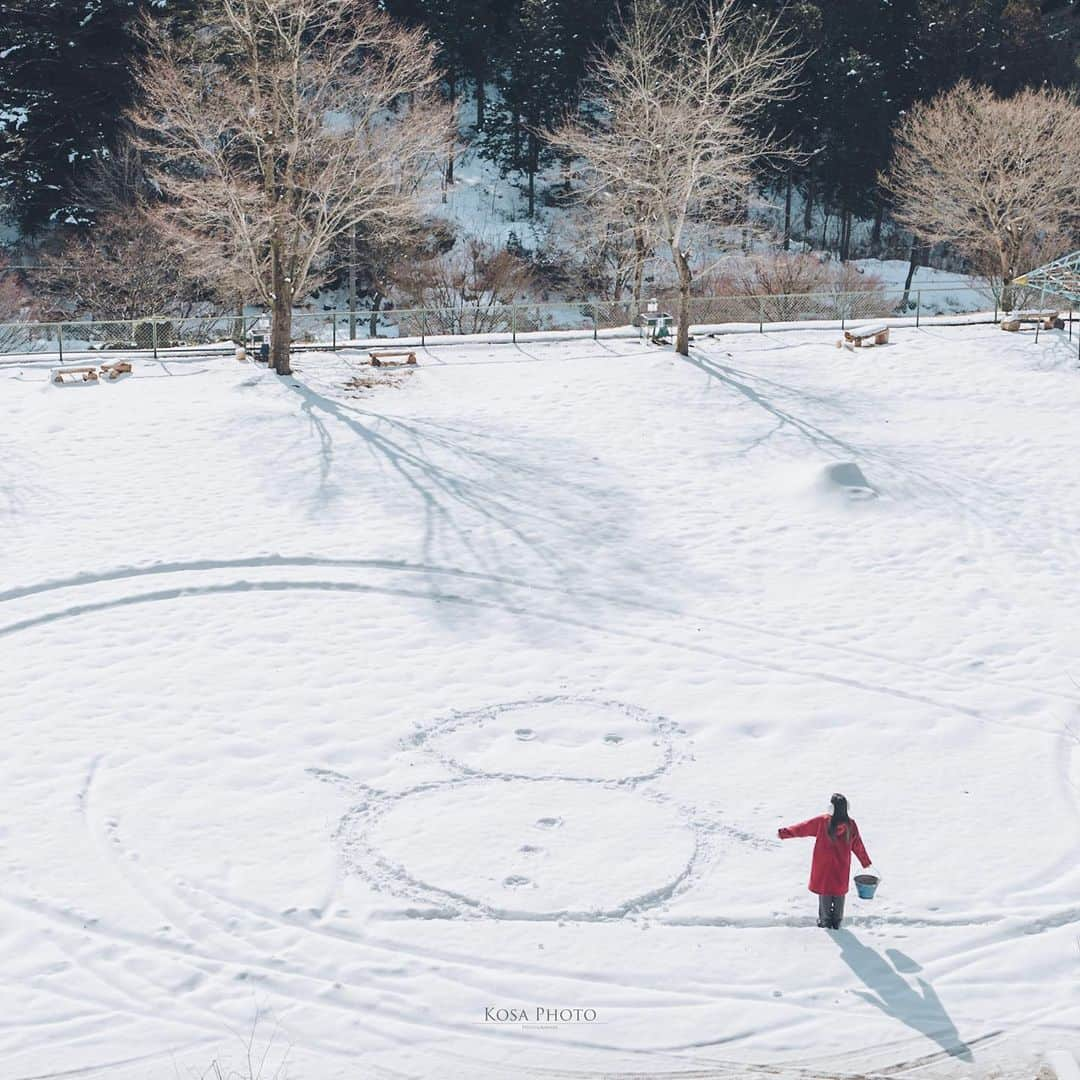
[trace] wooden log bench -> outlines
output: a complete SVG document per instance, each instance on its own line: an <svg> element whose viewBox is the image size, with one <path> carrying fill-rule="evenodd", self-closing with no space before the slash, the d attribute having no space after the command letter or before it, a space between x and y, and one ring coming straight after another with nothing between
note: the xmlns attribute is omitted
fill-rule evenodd
<svg viewBox="0 0 1080 1080"><path fill-rule="evenodd" d="M416 365L417 361L415 352L406 350L398 350L394 351L369 352L370 364L377 367L383 366Z"/></svg>
<svg viewBox="0 0 1080 1080"><path fill-rule="evenodd" d="M1033 325L1037 331L1041 329L1046 330L1064 327L1058 310L1046 309L1048 310L1030 310L1009 312L1004 315L1000 324L1000 329L1011 332L1020 332L1022 325Z"/></svg>
<svg viewBox="0 0 1080 1080"><path fill-rule="evenodd" d="M98 381L98 372L95 366L64 365L51 370L51 382L58 384L64 384L70 377L73 382L76 376L81 376L83 381Z"/></svg>
<svg viewBox="0 0 1080 1080"><path fill-rule="evenodd" d="M121 374L132 373L132 364L128 361L121 360L103 363L100 367L101 373L111 380L116 380Z"/></svg>
<svg viewBox="0 0 1080 1080"><path fill-rule="evenodd" d="M851 328L844 331L845 341L851 344L856 348L862 347L864 341L873 340L874 345L883 345L889 342L890 327L885 323L874 323Z"/></svg>

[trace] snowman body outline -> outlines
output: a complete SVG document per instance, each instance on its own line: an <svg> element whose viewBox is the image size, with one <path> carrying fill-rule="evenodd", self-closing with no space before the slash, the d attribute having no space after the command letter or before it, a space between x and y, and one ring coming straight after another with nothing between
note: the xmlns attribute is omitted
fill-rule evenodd
<svg viewBox="0 0 1080 1080"><path fill-rule="evenodd" d="M675 742L684 733L668 719L624 702L588 696L546 695L462 711L455 710L427 724L418 724L413 736L402 744L406 751L419 750L438 761L450 776L418 783L398 791L378 789L323 770L308 770L321 779L345 784L362 799L341 818L334 835L348 869L364 878L375 888L423 905L425 910L405 912L416 918L482 918L506 921L609 921L642 915L668 902L688 888L711 853L716 823L703 823L697 813L647 785L669 772L685 756ZM632 895L595 905L555 905L541 911L509 902L499 903L441 884L426 881L398 859L390 857L371 836L379 824L408 798L467 797L470 793L493 783L514 785L527 792L553 787L582 793L599 789L616 795L647 799L664 812L669 828L685 830L689 856L667 871L664 880L632 891ZM470 726L482 728L490 721L537 707L584 707L610 711L624 723L627 718L651 732L658 760L654 767L623 776L572 775L478 768L442 748L439 741ZM530 879L509 874L504 882L509 894L521 900ZM549 820L561 824L561 818L554 814Z"/></svg>

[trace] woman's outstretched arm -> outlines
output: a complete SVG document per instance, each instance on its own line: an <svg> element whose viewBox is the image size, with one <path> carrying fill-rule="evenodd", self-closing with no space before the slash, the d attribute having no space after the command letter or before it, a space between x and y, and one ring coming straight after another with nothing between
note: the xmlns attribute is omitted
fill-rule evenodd
<svg viewBox="0 0 1080 1080"><path fill-rule="evenodd" d="M778 830L778 836L782 839L788 838L807 837L816 836L819 828L820 816L816 816L798 824L788 827L783 827Z"/></svg>

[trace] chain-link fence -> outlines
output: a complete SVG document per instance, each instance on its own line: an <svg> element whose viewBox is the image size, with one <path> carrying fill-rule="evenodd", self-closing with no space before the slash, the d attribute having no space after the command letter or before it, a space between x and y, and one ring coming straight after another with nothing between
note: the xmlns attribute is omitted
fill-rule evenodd
<svg viewBox="0 0 1080 1080"><path fill-rule="evenodd" d="M291 337L295 348L338 349L376 340L400 339L424 344L469 336L493 341L516 340L519 336L556 331L592 335L639 332L645 305L629 301L590 300L581 302L514 304L464 303L451 307L316 312L294 312ZM887 318L910 318L916 325L928 317L984 314L987 322L999 315L994 293L966 280L955 284L905 290L901 288L791 294L693 297L690 317L696 329L723 328L734 332L827 323L844 327L860 321ZM235 312L186 317L151 317L129 320L91 320L46 323L30 322L0 324L0 355L44 354L63 358L79 354L136 350L157 356L162 350L226 350L234 343L251 343L251 334L269 334L269 316ZM660 313L676 314L679 297L663 293L656 299ZM1054 307L1052 298L1024 297L1024 304Z"/></svg>

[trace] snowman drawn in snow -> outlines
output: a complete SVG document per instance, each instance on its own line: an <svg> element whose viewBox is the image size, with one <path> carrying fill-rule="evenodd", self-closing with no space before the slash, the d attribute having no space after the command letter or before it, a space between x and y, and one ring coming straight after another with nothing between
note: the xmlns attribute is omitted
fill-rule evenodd
<svg viewBox="0 0 1080 1080"><path fill-rule="evenodd" d="M416 916L446 915L512 919L612 919L659 906L686 887L705 853L707 834L687 811L648 785L675 764L677 728L670 721L624 703L555 695L455 713L419 728L407 747L434 756L447 775L395 793L360 787L362 801L345 815L336 832L347 870L363 876L379 889L425 906ZM313 770L325 779L345 779Z"/></svg>

